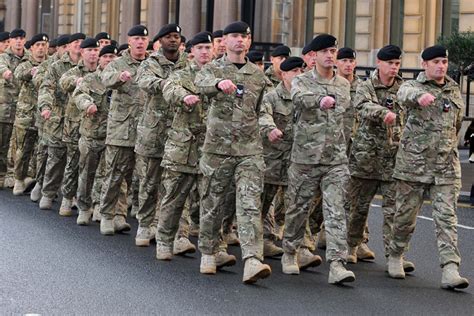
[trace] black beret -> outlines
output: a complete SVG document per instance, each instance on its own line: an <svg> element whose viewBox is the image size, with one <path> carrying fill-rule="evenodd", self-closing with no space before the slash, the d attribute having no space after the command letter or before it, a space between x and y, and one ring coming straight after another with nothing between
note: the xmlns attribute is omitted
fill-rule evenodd
<svg viewBox="0 0 474 316"><path fill-rule="evenodd" d="M379 60L386 61L394 59L401 59L402 52L400 48L398 46L389 44L380 49L378 53L377 52L377 57Z"/></svg>
<svg viewBox="0 0 474 316"><path fill-rule="evenodd" d="M111 39L110 35L106 32L99 32L95 37L96 40L106 39L107 40L111 40Z"/></svg>
<svg viewBox="0 0 474 316"><path fill-rule="evenodd" d="M424 61L428 61L431 60L435 58L441 57L445 58L449 56L448 51L444 46L439 45L435 45L424 49L421 55L421 56Z"/></svg>
<svg viewBox="0 0 474 316"><path fill-rule="evenodd" d="M24 47L26 49L30 49L31 48L31 44L30 40L29 40L25 42Z"/></svg>
<svg viewBox="0 0 474 316"><path fill-rule="evenodd" d="M289 57L291 54L291 50L288 46L282 45L278 46L271 52L271 55L272 57L285 56Z"/></svg>
<svg viewBox="0 0 474 316"><path fill-rule="evenodd" d="M52 39L49 43L49 47L51 48L53 48L57 47L57 38Z"/></svg>
<svg viewBox="0 0 474 316"><path fill-rule="evenodd" d="M181 43L186 43L187 40L185 36L183 35L181 35Z"/></svg>
<svg viewBox="0 0 474 316"><path fill-rule="evenodd" d="M229 23L231 24L227 25L223 31L223 35L226 35L231 33L250 34L251 32L250 28L248 24L242 21L236 21L238 22Z"/></svg>
<svg viewBox="0 0 474 316"><path fill-rule="evenodd" d="M263 62L264 55L262 52L253 50L247 53L247 57L252 63L259 62Z"/></svg>
<svg viewBox="0 0 474 316"><path fill-rule="evenodd" d="M117 41L115 40L111 40L111 45L116 46L114 47L118 47L119 46Z"/></svg>
<svg viewBox="0 0 474 316"><path fill-rule="evenodd" d="M0 41L2 42L8 40L10 37L10 33L8 32L0 32Z"/></svg>
<svg viewBox="0 0 474 316"><path fill-rule="evenodd" d="M190 39L187 43L186 41L185 47L185 51L186 53L190 53L191 51L191 49L193 45L192 46L191 41Z"/></svg>
<svg viewBox="0 0 474 316"><path fill-rule="evenodd" d="M131 28L130 29L127 34L129 36L148 36L148 30L145 26L141 25L136 25Z"/></svg>
<svg viewBox="0 0 474 316"><path fill-rule="evenodd" d="M153 47L154 43L150 41L147 46L147 49L145 50L150 51L155 49Z"/></svg>
<svg viewBox="0 0 474 316"><path fill-rule="evenodd" d="M162 37L174 32L177 33L181 34L181 27L177 24L167 24L163 26L155 37L156 39L157 40Z"/></svg>
<svg viewBox="0 0 474 316"><path fill-rule="evenodd" d="M99 57L106 54L113 54L117 55L118 53L118 49L113 45L106 45L101 49L99 53Z"/></svg>
<svg viewBox="0 0 474 316"><path fill-rule="evenodd" d="M342 47L344 48L340 48L337 53L337 59L355 59L356 57L356 51L351 48L347 47Z"/></svg>
<svg viewBox="0 0 474 316"><path fill-rule="evenodd" d="M309 43L305 45L302 50L302 54L305 55L311 51L310 47L310 43Z"/></svg>
<svg viewBox="0 0 474 316"><path fill-rule="evenodd" d="M121 44L118 48L118 54L119 54L123 51L128 49L129 47L128 43L124 43L126 44Z"/></svg>
<svg viewBox="0 0 474 316"><path fill-rule="evenodd" d="M10 38L22 37L26 37L26 33L23 29L19 28L15 29L10 32Z"/></svg>
<svg viewBox="0 0 474 316"><path fill-rule="evenodd" d="M47 34L45 33L40 33L35 35L29 40L29 42L31 46L38 42L43 41L49 42L49 38Z"/></svg>
<svg viewBox="0 0 474 316"><path fill-rule="evenodd" d="M288 58L280 64L280 67L281 71L290 71L296 68L303 68L304 66L304 61L302 58L293 56Z"/></svg>
<svg viewBox="0 0 474 316"><path fill-rule="evenodd" d="M204 32L197 33L190 41L190 42L192 46L203 43L212 43L213 38L212 37L211 33L209 32L204 31Z"/></svg>
<svg viewBox="0 0 474 316"><path fill-rule="evenodd" d="M219 38L223 37L223 30L217 30L213 32L212 35L213 38Z"/></svg>
<svg viewBox="0 0 474 316"><path fill-rule="evenodd" d="M86 39L86 35L83 33L78 32L80 33L75 33L71 35L70 35L69 39L69 43L71 43L77 40L84 40Z"/></svg>
<svg viewBox="0 0 474 316"><path fill-rule="evenodd" d="M62 35L57 38L57 45L58 47L63 46L68 44L69 42L70 35L66 34Z"/></svg>
<svg viewBox="0 0 474 316"><path fill-rule="evenodd" d="M98 48L100 45L98 41L94 38L87 38L81 42L80 47L81 48L83 49L88 48Z"/></svg>
<svg viewBox="0 0 474 316"><path fill-rule="evenodd" d="M311 51L318 51L331 47L337 47L338 43L336 38L333 36L329 34L321 34L317 36L307 45L308 47L308 52Z"/></svg>

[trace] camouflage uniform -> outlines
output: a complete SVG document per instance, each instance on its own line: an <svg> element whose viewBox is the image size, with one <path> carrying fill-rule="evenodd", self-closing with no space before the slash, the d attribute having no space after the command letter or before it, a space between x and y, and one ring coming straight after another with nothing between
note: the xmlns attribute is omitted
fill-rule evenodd
<svg viewBox="0 0 474 316"><path fill-rule="evenodd" d="M390 255L397 256L402 255L407 249L416 224L416 217L423 204L423 193L428 190L432 202L433 216L437 233L437 242L441 266L451 263L459 264L461 259L457 244L457 221L456 210L461 184L461 170L457 146L458 142L458 134L461 127L464 109L461 93L458 85L449 77L445 77L445 84L441 86L428 79L423 71L415 80L408 81L401 86L397 94L398 99L405 107L407 111L407 121L397 154L393 177L398 180L396 196L396 210L393 227L393 239L390 244ZM420 96L425 93L429 93L436 97L434 103L424 107L420 106L417 101Z"/></svg>
<svg viewBox="0 0 474 316"><path fill-rule="evenodd" d="M211 98L211 104L209 109L206 135L203 150L203 155L200 161L200 169L203 174L203 179L201 187L201 202L199 244L200 252L206 255L213 255L219 251L219 232L224 214L222 207L226 194L226 189L234 178L236 187L236 211L239 235L243 259L254 257L263 261L263 237L261 213L261 196L263 189L264 166L262 141L259 133L258 116L261 101L266 90L271 84L258 67L247 61L245 65L239 69L224 56L220 59L207 64L197 75L195 82L201 93ZM237 95L227 95L217 89L216 85L224 79L228 79L235 83L244 86L243 94L240 99Z"/></svg>
<svg viewBox="0 0 474 316"><path fill-rule="evenodd" d="M7 160L13 128L13 124L15 119L16 106L20 88L20 84L17 78L13 76L10 80L4 80L2 76L8 69L13 73L23 58L14 54L9 47L4 53L0 55L0 134L0 187L3 187L3 182L7 172Z"/></svg>
<svg viewBox="0 0 474 316"><path fill-rule="evenodd" d="M138 70L138 81L139 87L148 95L145 108L137 129L138 137L135 147L135 151L141 161L141 175L139 193L139 206L137 218L141 227L149 227L152 223L155 217L158 198L158 194L161 184L161 175L163 170L161 165L167 134L171 126L173 118L173 111L168 102L165 101L162 90L165 81L173 71L184 68L187 64L187 60L185 54L180 54L178 61L174 63L165 57L161 48L158 52L154 53L145 61L142 64Z"/></svg>
<svg viewBox="0 0 474 316"><path fill-rule="evenodd" d="M359 120L359 126L355 136L349 160L349 168L351 175L348 195L350 202L348 229L348 246L357 248L364 239L364 229L366 225L370 204L379 188L383 196L382 211L384 216L383 229L383 236L385 255L388 256L388 248L392 235L393 218L395 211L395 182L392 177L398 145L403 127L404 110L397 100L396 94L403 81L401 77L396 76L394 84L390 87L383 85L376 69L369 79L359 85L355 99L355 106L358 112ZM397 116L396 122L390 128L382 122L388 112L394 112ZM387 103L387 99L392 100L393 104Z"/></svg>
<svg viewBox="0 0 474 316"><path fill-rule="evenodd" d="M280 80L275 74L275 72L272 64L265 72L265 74L269 80L270 80L274 88L275 87L281 82L281 78Z"/></svg>
<svg viewBox="0 0 474 316"><path fill-rule="evenodd" d="M80 155L78 145L80 136L79 132L81 120L83 117L81 110L76 104L72 95L76 86L77 79L83 77L89 73L96 71L94 70L90 70L85 67L82 59L76 66L63 74L59 82L60 86L68 95L68 101L64 113L64 124L62 141L67 145L67 157L62 186L62 193L63 197L70 200L76 196L78 181L79 157Z"/></svg>
<svg viewBox="0 0 474 316"><path fill-rule="evenodd" d="M188 107L183 101L184 97L191 94L199 95L194 83L195 75L201 69L197 63L191 62L187 67L171 74L163 90L163 96L168 103L175 108L176 113L165 146L163 159L161 164L164 168L163 179L164 194L162 195L156 242L171 249L173 240L178 229L179 220L183 213L183 209L187 198L190 194L192 187L200 181L199 161L205 136L208 103L205 97L200 103Z"/></svg>
<svg viewBox="0 0 474 316"><path fill-rule="evenodd" d="M259 121L260 129L262 134L265 165L264 189L262 197L262 217L265 219L263 228L265 239L276 240L274 218L273 214L268 215L272 203L280 186L282 186L282 190L285 191L288 184L288 177L287 172L290 161L290 156L293 139L293 104L290 93L282 82L277 85L275 89L267 93L263 98ZM275 143L271 143L268 139L268 134L277 127L283 134L283 138L279 141Z"/></svg>
<svg viewBox="0 0 474 316"><path fill-rule="evenodd" d="M15 71L15 77L19 80L21 87L17 105L14 127L14 131L16 135L16 141L15 180L23 180L27 177L30 160L33 154L38 134L36 122L39 118L39 114L37 106L37 90L32 81L32 69L39 66L42 62L37 62L30 54L27 59L18 65Z"/></svg>
<svg viewBox="0 0 474 316"><path fill-rule="evenodd" d="M127 183L127 187L130 188L132 183L132 177L135 165L135 158L134 149L137 132L137 125L145 100L145 95L138 85L138 80L137 71L142 61L131 58L129 50L122 52L122 56L111 62L102 72L100 76L105 87L113 90L111 100L107 124L106 147L105 154L106 174L101 194L100 211L103 219L112 220L115 214L115 206L118 200L120 192L120 187L124 178ZM125 83L120 80L120 75L124 71L128 71L133 78Z"/></svg>
<svg viewBox="0 0 474 316"><path fill-rule="evenodd" d="M345 188L349 175L347 164L346 145L343 130L343 117L345 109L350 106L350 85L347 80L335 74L330 80L320 77L315 68L293 79L291 93L296 113L296 122L294 126L294 140L291 155L291 162L288 172L288 186L285 204L289 206L286 212L283 246L285 253L294 255L303 241L306 225L312 202L318 193L322 193L322 208L327 237L326 260L331 261L345 261L347 254L346 229L346 215L344 209ZM328 95L334 95L336 100L335 106L327 110L320 109L319 105L322 98Z"/></svg>
<svg viewBox="0 0 474 316"><path fill-rule="evenodd" d="M57 61L51 64L46 73L40 87L38 94L38 106L41 112L46 109L51 110L51 115L49 119L44 121L44 133L46 134L48 145L48 155L42 189L42 195L50 199L54 198L61 184L63 178L64 170L66 164L67 150L66 144L62 140L63 135L64 117L65 108L68 100L68 95L60 88L59 83L61 76L69 70L76 66L76 63L72 61L68 53L64 53L64 55Z"/></svg>

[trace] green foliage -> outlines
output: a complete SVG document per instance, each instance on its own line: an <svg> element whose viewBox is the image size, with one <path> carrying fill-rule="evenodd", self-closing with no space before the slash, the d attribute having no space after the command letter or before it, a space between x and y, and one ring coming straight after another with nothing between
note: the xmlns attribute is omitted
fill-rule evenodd
<svg viewBox="0 0 474 316"><path fill-rule="evenodd" d="M457 68L462 72L469 65L474 62L474 32L470 31L464 32L454 32L448 36L440 36L438 39L438 44L445 46L449 52L449 58L450 64Z"/></svg>

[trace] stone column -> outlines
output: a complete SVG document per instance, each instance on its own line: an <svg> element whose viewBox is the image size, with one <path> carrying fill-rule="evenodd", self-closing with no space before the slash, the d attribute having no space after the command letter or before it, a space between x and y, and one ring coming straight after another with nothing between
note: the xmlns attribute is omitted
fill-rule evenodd
<svg viewBox="0 0 474 316"><path fill-rule="evenodd" d="M119 42L124 44L127 40L127 33L130 28L135 25L140 23L140 0L122 0L121 21L119 28L120 28L120 35Z"/></svg>
<svg viewBox="0 0 474 316"><path fill-rule="evenodd" d="M20 26L21 22L21 0L7 0L6 3L5 29L5 31L10 31Z"/></svg>
<svg viewBox="0 0 474 316"><path fill-rule="evenodd" d="M220 0L214 2L214 22L213 29L216 30L225 28L225 26L234 21L238 20L238 0Z"/></svg>
<svg viewBox="0 0 474 316"><path fill-rule="evenodd" d="M148 22L147 26L150 32L152 37L157 34L160 28L164 25L169 23L169 0L148 0L148 7L147 18Z"/></svg>
<svg viewBox="0 0 474 316"><path fill-rule="evenodd" d="M201 1L189 0L180 0L179 17L179 24L182 28L182 34L189 39L189 38L197 33L201 30Z"/></svg>

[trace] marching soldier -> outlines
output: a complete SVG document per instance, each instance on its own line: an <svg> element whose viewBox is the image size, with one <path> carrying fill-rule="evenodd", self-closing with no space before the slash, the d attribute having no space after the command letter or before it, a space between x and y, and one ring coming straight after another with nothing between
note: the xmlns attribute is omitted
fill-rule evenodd
<svg viewBox="0 0 474 316"><path fill-rule="evenodd" d="M280 45L275 48L271 53L270 60L272 64L265 72L265 74L272 83L275 88L282 80L282 76L280 66L283 61L291 55L291 51L289 47L284 45Z"/></svg>
<svg viewBox="0 0 474 316"><path fill-rule="evenodd" d="M10 33L8 32L0 32L0 54L2 54L6 51L9 46Z"/></svg>

